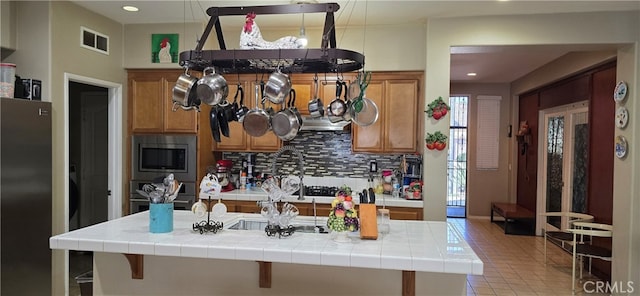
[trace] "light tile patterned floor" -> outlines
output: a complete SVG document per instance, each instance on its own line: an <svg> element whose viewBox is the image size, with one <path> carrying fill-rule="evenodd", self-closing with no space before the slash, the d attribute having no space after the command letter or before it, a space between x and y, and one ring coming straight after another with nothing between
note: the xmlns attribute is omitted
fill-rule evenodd
<svg viewBox="0 0 640 296"><path fill-rule="evenodd" d="M503 229L487 220L451 218L447 221L454 223L462 232L468 242L484 263L484 272L483 276L471 275L467 276L467 295L571 295L571 271L572 259L571 254L552 244L547 245L548 256L546 266L544 262L544 242L542 237L513 235L505 235ZM595 293L585 293L582 289L582 283L576 282L577 295L599 295ZM585 272L584 274L585 280L599 280Z"/></svg>

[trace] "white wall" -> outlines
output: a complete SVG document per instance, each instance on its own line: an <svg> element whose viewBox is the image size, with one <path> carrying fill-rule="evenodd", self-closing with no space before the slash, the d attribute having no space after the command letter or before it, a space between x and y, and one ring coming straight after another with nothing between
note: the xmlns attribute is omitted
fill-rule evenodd
<svg viewBox="0 0 640 296"><path fill-rule="evenodd" d="M640 78L638 72L640 65L639 42L640 14L636 12L623 12L506 16L436 19L429 21L427 26L426 87L426 99L449 96L450 46L471 45L517 45L540 44L627 44L618 51L618 80L628 81L630 89L637 90L640 86ZM634 281L637 286L640 281L639 260L640 254L640 209L637 205L640 201L640 186L636 181L640 165L632 148L625 160L616 160L614 168L614 226L613 249L614 255L612 281ZM445 178L446 158L424 155L425 169L424 173L425 185L431 187L434 194L425 198L425 220L445 220L446 182ZM631 136L638 123L632 121L624 132L617 130L615 134L624 134L631 142L630 147L640 147L640 140ZM625 104L631 114L639 114L640 109L636 103L637 91L631 91ZM445 123L434 125L427 123L424 132L432 132L436 130L449 131Z"/></svg>
<svg viewBox="0 0 640 296"><path fill-rule="evenodd" d="M68 169L65 163L68 152L68 132L65 128L65 121L68 116L66 106L64 73L68 73L118 84L126 85L126 76L123 67L123 30L122 25L67 1L35 2L26 3L44 3L51 7L46 11L51 21L43 24L39 23L40 19L31 16L26 19L40 27L50 30L51 37L49 43L41 45L44 49L48 49L51 60L47 65L51 74L49 81L51 86L50 90L53 112L53 156L54 226L54 234L63 233L65 220L67 220L67 206L64 201L68 193L68 181L65 173ZM84 26L90 29L109 36L109 55L96 52L80 46L80 26ZM63 295L66 275L64 268L66 261L63 253L57 250L54 254L54 289L53 295ZM115 192L112 198L122 198L121 193ZM22 33L18 35L27 38L29 34ZM123 145L127 142L122 139Z"/></svg>
<svg viewBox="0 0 640 296"><path fill-rule="evenodd" d="M364 53L365 57L365 70L369 71L420 70L425 70L425 26L418 26L414 25L400 26L368 26L365 31L363 27L336 28L336 34L337 48ZM180 67L176 64L153 64L150 60L151 47L150 43L151 33L178 33L180 41L180 52L195 49L196 42L195 36L203 33L205 24L156 24L152 25L125 25L125 68L169 68ZM227 49L239 49L240 28L223 28L224 41ZM287 35L298 35L298 29L261 29L264 40L271 41ZM322 28L307 27L306 31L309 41L309 48L320 48ZM219 49L216 33L213 29L202 49Z"/></svg>

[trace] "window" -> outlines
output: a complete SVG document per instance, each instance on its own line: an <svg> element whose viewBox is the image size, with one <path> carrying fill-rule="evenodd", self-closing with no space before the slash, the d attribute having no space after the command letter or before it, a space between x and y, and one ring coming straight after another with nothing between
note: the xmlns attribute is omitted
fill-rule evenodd
<svg viewBox="0 0 640 296"><path fill-rule="evenodd" d="M81 46L85 48L89 49L105 54L109 55L109 38L107 35L103 34L97 32L81 26Z"/></svg>
<svg viewBox="0 0 640 296"><path fill-rule="evenodd" d="M500 106L501 96L478 96L477 99L478 104L477 117L477 131L476 166L478 170L493 170L498 169L499 155L499 134L500 112Z"/></svg>

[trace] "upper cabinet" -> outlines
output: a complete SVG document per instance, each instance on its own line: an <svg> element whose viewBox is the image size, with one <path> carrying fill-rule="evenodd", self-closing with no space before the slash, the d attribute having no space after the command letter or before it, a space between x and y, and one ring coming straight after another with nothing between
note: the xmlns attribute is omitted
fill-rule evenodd
<svg viewBox="0 0 640 296"><path fill-rule="evenodd" d="M375 102L378 108L379 114L378 121L369 126L360 126L352 123L352 151L357 152L382 153L415 153L420 146L418 142L422 129L422 120L420 116L422 112L420 87L422 79L422 73L416 72L402 72L398 73L373 73L372 78L366 90L366 97Z"/></svg>
<svg viewBox="0 0 640 296"><path fill-rule="evenodd" d="M212 149L215 151L241 151L264 152L274 152L278 150L282 147L282 141L271 131L260 137L255 137L248 135L245 131L242 123L235 121L229 122L230 137L221 136L221 142L217 143L214 140ZM233 102L239 81L242 86L244 91L244 104L250 110L256 108L256 97L255 86L260 84L256 81L255 75L227 75L225 77L229 86L229 95L226 100ZM277 111L281 109L280 106L274 105L268 101L264 104L267 108L271 107ZM208 136L211 137L210 125L202 128L206 128ZM260 96L258 96L257 104L262 108L261 103ZM240 102L240 94L238 97L238 105ZM209 116L209 110L205 114ZM205 109L210 110L210 108Z"/></svg>
<svg viewBox="0 0 640 296"><path fill-rule="evenodd" d="M181 108L173 112L172 94L173 88L177 79L184 71L179 69L177 70L128 70L128 92L130 132L135 133L197 133L197 128L198 112L191 110L184 110Z"/></svg>
<svg viewBox="0 0 640 296"><path fill-rule="evenodd" d="M15 2L13 1L0 1L0 44L2 48L3 54L3 60L5 50L11 51L16 49L16 21L15 17L16 13Z"/></svg>

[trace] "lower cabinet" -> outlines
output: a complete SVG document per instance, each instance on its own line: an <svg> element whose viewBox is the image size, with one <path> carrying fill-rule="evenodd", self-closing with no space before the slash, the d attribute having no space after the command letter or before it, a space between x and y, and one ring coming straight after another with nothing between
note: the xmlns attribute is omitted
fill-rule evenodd
<svg viewBox="0 0 640 296"><path fill-rule="evenodd" d="M398 207L385 207L390 210L390 218L396 220L423 220L423 208ZM255 201L243 201L225 200L224 202L229 212L251 213L260 214L260 209ZM310 203L297 203L293 203L299 210L299 214L305 216L313 216L314 212L313 205ZM331 204L316 204L316 215L320 217L328 217L331 209Z"/></svg>

